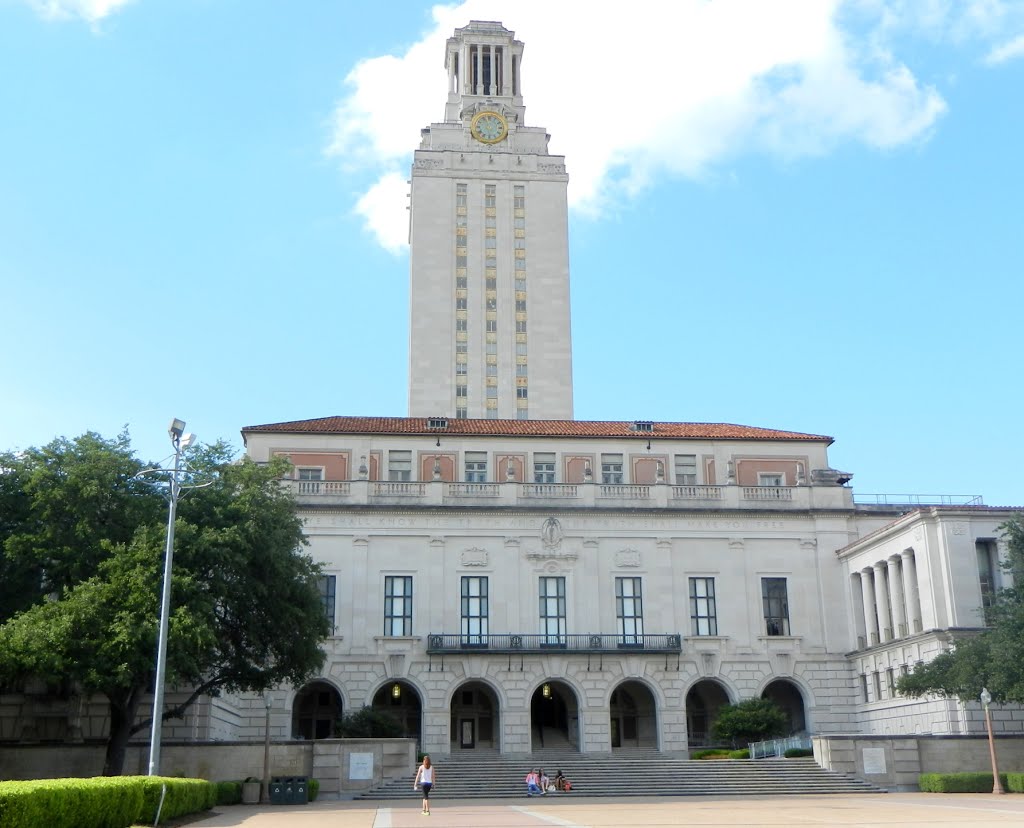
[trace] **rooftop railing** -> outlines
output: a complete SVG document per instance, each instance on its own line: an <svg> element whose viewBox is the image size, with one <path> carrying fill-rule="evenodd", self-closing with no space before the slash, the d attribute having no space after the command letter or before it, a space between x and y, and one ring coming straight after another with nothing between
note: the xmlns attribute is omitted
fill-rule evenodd
<svg viewBox="0 0 1024 828"><path fill-rule="evenodd" d="M680 653L682 649L682 636L677 633L630 635L606 634L535 634L513 633L478 635L468 635L448 633L429 633L427 637L427 653L432 654L486 652L497 654L544 653L558 652L577 653L619 653L623 651L639 651L651 653Z"/></svg>
<svg viewBox="0 0 1024 828"><path fill-rule="evenodd" d="M854 493L853 500L856 505L896 506L911 505L915 506L938 505L967 506L984 506L982 495L953 495L931 494L866 494Z"/></svg>

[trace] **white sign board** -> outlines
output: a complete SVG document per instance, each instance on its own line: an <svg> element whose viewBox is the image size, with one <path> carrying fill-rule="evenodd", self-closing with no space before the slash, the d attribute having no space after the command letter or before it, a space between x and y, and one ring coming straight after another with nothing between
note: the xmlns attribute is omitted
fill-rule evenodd
<svg viewBox="0 0 1024 828"><path fill-rule="evenodd" d="M885 748L864 748L862 752L863 754L863 765L865 775L878 774L886 774L886 769Z"/></svg>
<svg viewBox="0 0 1024 828"><path fill-rule="evenodd" d="M373 753L350 753L349 779L354 780L371 780L373 777Z"/></svg>

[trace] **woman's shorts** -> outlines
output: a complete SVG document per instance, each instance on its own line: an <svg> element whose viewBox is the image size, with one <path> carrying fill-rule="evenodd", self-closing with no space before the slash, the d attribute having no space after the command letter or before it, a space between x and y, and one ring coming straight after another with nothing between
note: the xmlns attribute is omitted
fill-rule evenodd
<svg viewBox="0 0 1024 828"><path fill-rule="evenodd" d="M432 783L422 783L423 799L429 799L430 792L432 787Z"/></svg>

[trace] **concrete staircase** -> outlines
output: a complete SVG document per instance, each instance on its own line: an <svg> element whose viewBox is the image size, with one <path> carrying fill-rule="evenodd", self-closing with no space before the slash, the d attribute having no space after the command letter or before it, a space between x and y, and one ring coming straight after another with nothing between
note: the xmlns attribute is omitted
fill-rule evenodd
<svg viewBox="0 0 1024 828"><path fill-rule="evenodd" d="M666 757L655 751L636 750L616 752L614 756L594 757L549 748L536 751L529 757L508 757L495 753L465 753L436 758L438 784L436 796L446 799L502 798L526 798L524 777L532 767L544 768L552 779L559 768L572 782L573 790L567 794L547 794L555 797L570 796L756 796L773 795L878 793L884 790L864 781L823 769L810 758L746 760L686 760ZM359 795L357 799L418 799L421 795L413 790L411 778L390 781Z"/></svg>

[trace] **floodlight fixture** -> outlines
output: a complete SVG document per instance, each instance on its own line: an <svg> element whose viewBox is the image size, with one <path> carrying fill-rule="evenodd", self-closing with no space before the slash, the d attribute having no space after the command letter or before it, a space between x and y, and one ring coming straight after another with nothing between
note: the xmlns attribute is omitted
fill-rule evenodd
<svg viewBox="0 0 1024 828"><path fill-rule="evenodd" d="M185 422L179 419L173 418L168 429L168 433L171 439L172 443L176 443L181 439L184 432Z"/></svg>

